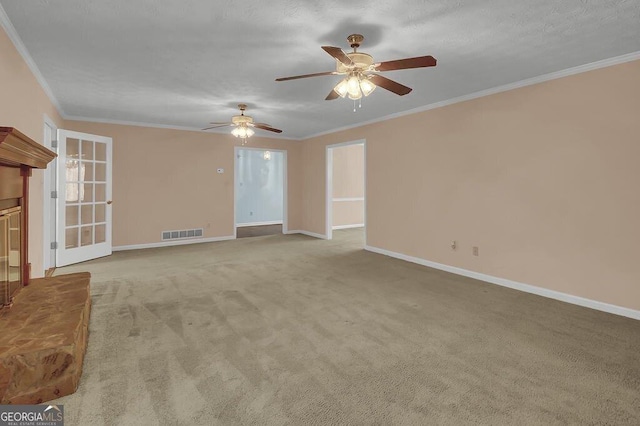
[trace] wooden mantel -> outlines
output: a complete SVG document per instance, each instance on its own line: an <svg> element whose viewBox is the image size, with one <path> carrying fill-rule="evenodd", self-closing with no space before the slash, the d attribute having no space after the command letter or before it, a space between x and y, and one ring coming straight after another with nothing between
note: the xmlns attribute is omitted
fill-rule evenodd
<svg viewBox="0 0 640 426"><path fill-rule="evenodd" d="M18 167L23 166L42 169L46 168L48 163L56 157L55 153L28 137L16 129L11 127L0 127L0 162L6 165Z"/></svg>
<svg viewBox="0 0 640 426"><path fill-rule="evenodd" d="M12 127L0 127L0 210L13 208L17 206L21 207L20 266L22 272L20 280L22 286L28 285L30 277L30 266L28 262L28 247L29 179L33 168L45 169L48 163L56 157L55 153Z"/></svg>

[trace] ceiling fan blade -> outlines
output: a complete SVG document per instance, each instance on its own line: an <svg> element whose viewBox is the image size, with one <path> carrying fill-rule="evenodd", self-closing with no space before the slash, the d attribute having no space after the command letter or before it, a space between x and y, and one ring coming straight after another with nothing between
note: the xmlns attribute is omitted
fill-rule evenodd
<svg viewBox="0 0 640 426"><path fill-rule="evenodd" d="M225 124L220 124L209 127L200 130L203 130L201 131L208 130L216 128L224 127L234 125L231 123L223 123Z"/></svg>
<svg viewBox="0 0 640 426"><path fill-rule="evenodd" d="M421 57L417 57L391 61L381 62L376 68L377 71L387 71L396 70L417 68L424 67L429 67L436 66L437 61L434 57L430 56L423 56Z"/></svg>
<svg viewBox="0 0 640 426"><path fill-rule="evenodd" d="M369 76L369 80L378 86L397 94L401 96L411 93L412 89L408 87L387 78L377 74L373 74Z"/></svg>
<svg viewBox="0 0 640 426"><path fill-rule="evenodd" d="M225 122L211 122L208 124L217 125L228 125L233 123Z"/></svg>
<svg viewBox="0 0 640 426"><path fill-rule="evenodd" d="M326 46L322 46L322 49L326 51L326 52L346 66L353 65L352 61L342 49L338 47Z"/></svg>
<svg viewBox="0 0 640 426"><path fill-rule="evenodd" d="M270 126L263 123L253 123L253 126L257 128L273 132L278 133L282 133L282 130L274 128Z"/></svg>
<svg viewBox="0 0 640 426"><path fill-rule="evenodd" d="M327 96L325 99L326 100L333 100L338 98L339 96L339 95L335 90L331 90L331 91Z"/></svg>
<svg viewBox="0 0 640 426"><path fill-rule="evenodd" d="M330 71L332 72L323 72L308 74L294 76L281 78L277 78L276 81L285 81L304 78L315 77L319 76L334 75L338 73L334 71Z"/></svg>

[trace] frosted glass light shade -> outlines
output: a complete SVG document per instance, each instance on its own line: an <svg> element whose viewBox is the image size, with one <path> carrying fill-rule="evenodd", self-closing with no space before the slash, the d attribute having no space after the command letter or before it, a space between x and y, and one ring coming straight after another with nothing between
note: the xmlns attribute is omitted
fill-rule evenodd
<svg viewBox="0 0 640 426"><path fill-rule="evenodd" d="M251 129L245 125L241 125L234 128L231 133L236 137L244 139L250 137L256 133Z"/></svg>
<svg viewBox="0 0 640 426"><path fill-rule="evenodd" d="M364 77L360 80L360 88L362 92L362 93L365 97L372 93L375 89L377 86L373 83L368 79L368 78Z"/></svg>
<svg viewBox="0 0 640 426"><path fill-rule="evenodd" d="M347 84L347 79L343 79L335 86L333 90L341 97L344 98L346 95L348 91Z"/></svg>
<svg viewBox="0 0 640 426"><path fill-rule="evenodd" d="M360 87L360 81L357 75L351 75L347 81L347 89L349 98L355 100L362 98L362 93Z"/></svg>

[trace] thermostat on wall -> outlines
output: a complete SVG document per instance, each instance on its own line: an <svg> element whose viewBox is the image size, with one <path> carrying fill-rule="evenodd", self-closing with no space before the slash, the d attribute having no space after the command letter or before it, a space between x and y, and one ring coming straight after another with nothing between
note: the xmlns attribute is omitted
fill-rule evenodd
<svg viewBox="0 0 640 426"><path fill-rule="evenodd" d="M220 174L224 173L224 169L222 168L218 168L217 171L218 174Z"/></svg>

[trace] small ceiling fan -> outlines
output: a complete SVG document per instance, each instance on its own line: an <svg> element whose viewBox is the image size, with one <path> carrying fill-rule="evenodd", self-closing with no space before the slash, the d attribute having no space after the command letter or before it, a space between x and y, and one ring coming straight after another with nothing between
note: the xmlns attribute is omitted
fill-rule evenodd
<svg viewBox="0 0 640 426"><path fill-rule="evenodd" d="M336 59L336 71L323 72L279 78L275 81L285 81L304 78L331 75L345 75L345 78L338 83L325 99L331 100L341 97L356 100L371 93L379 86L401 96L408 94L413 89L378 74L378 72L436 66L436 59L431 56L425 56L375 63L372 56L366 53L357 51L364 39L362 34L351 34L347 39L354 51L346 54L340 47L321 46L327 53Z"/></svg>
<svg viewBox="0 0 640 426"><path fill-rule="evenodd" d="M255 131L251 128L256 128L282 134L282 131L264 123L255 123L252 117L244 115L244 111L248 108L246 104L239 104L238 106L242 114L233 116L230 122L211 122L212 126L202 129L202 131L229 126L233 126L234 128L231 132L234 136L242 139L244 144L246 143L246 139L254 135Z"/></svg>

